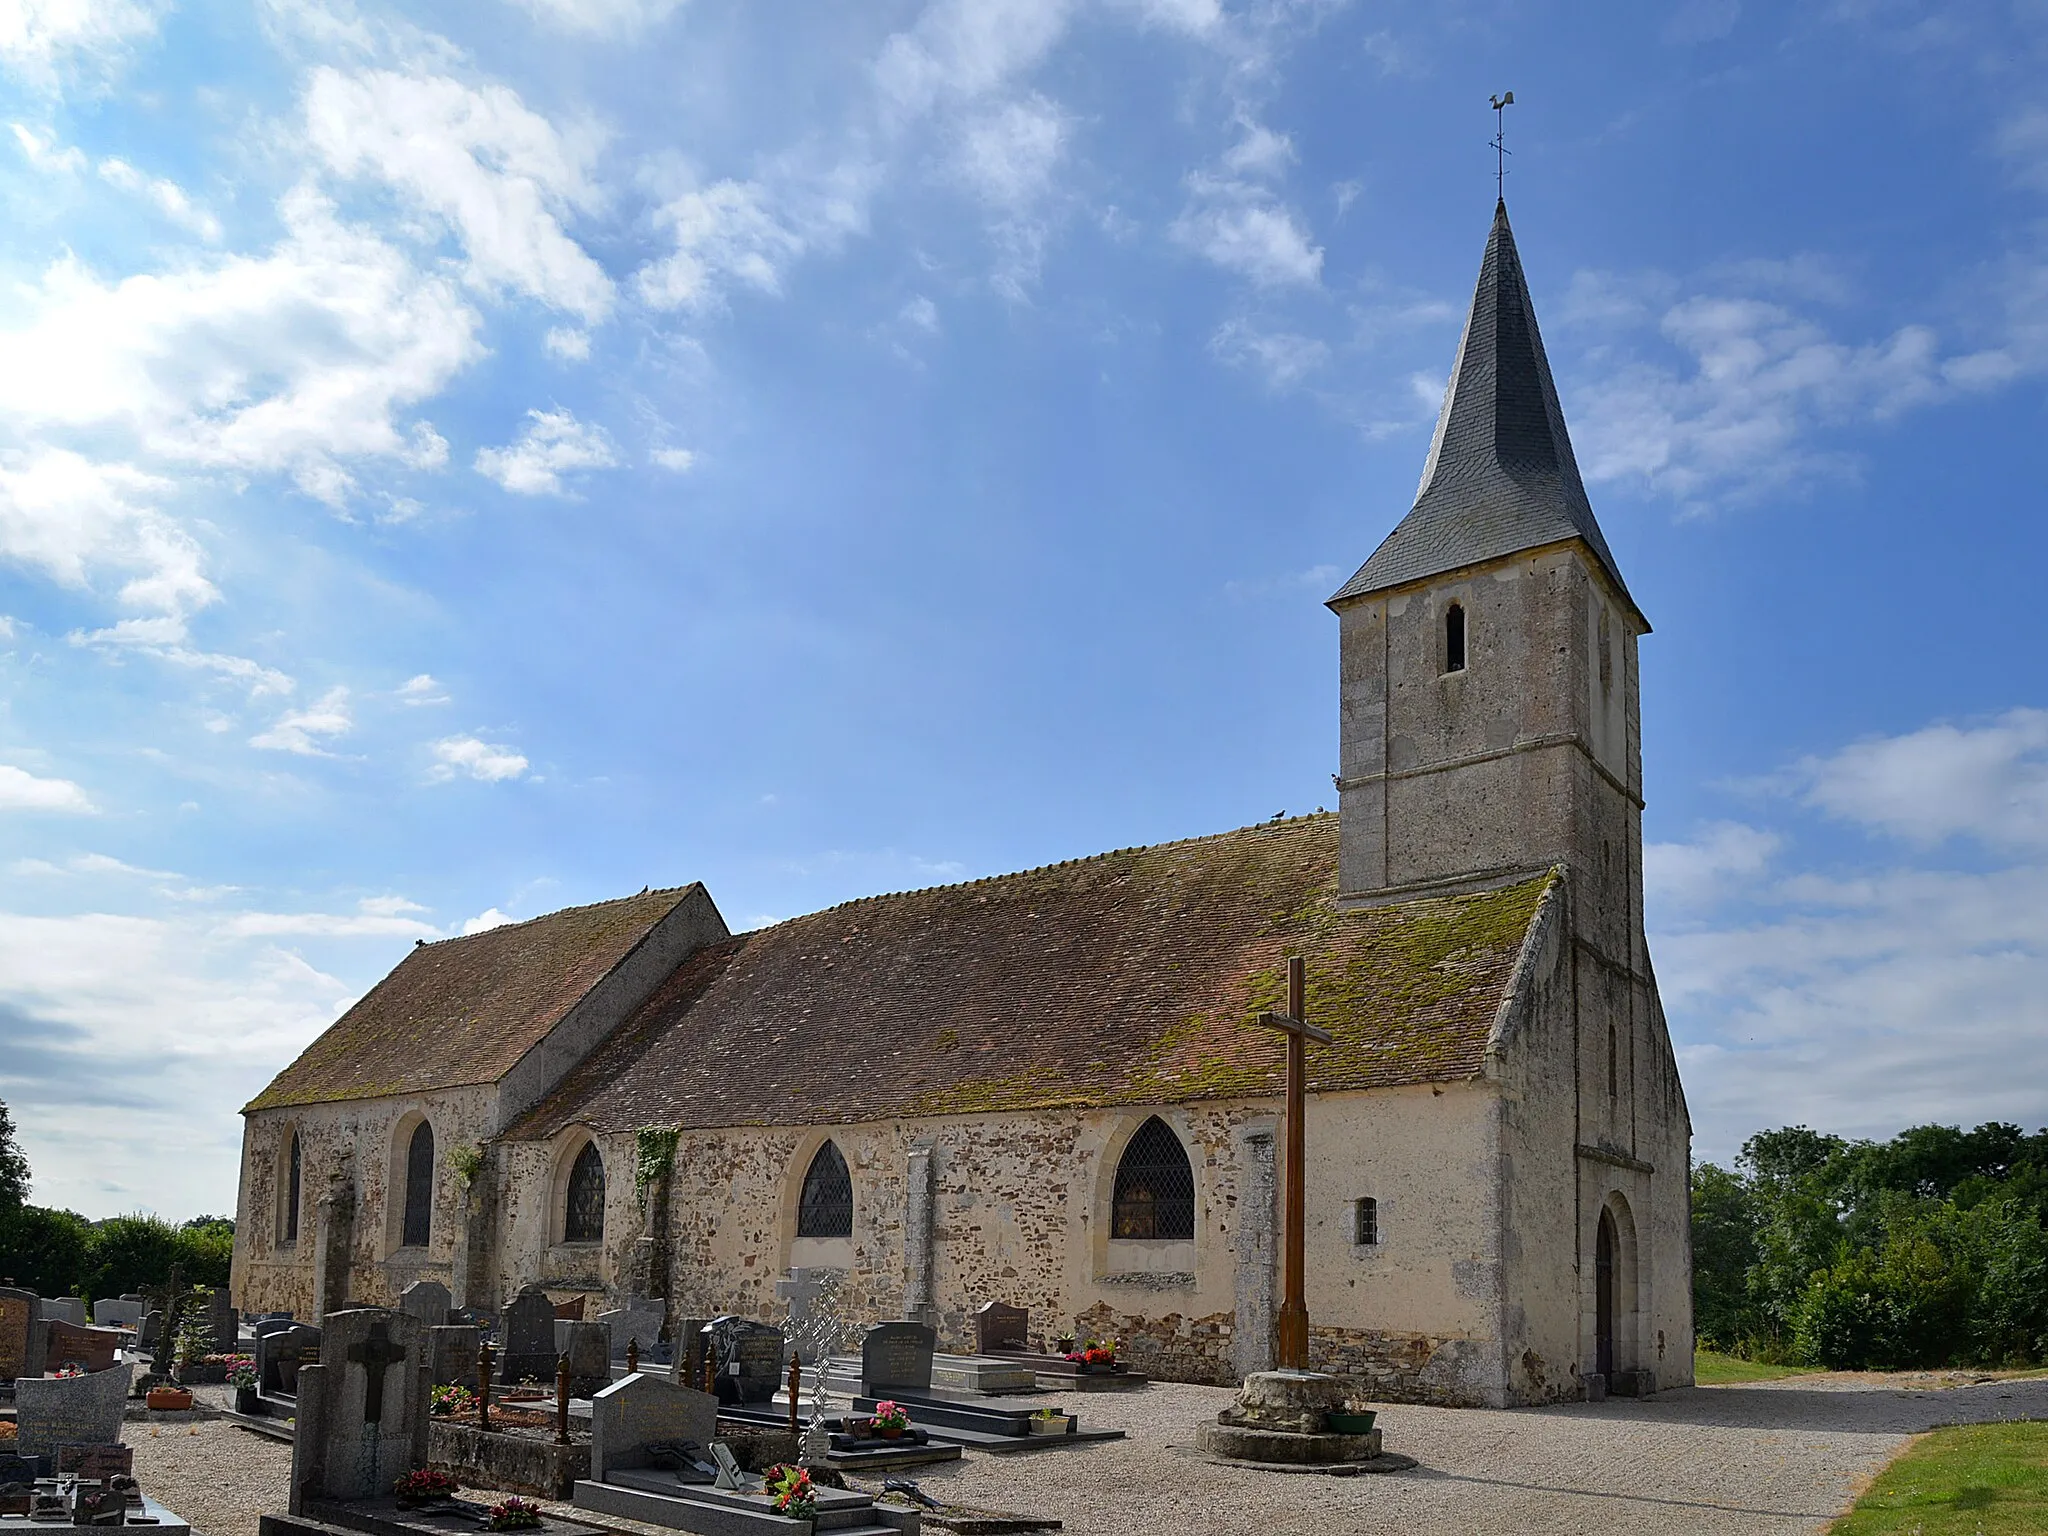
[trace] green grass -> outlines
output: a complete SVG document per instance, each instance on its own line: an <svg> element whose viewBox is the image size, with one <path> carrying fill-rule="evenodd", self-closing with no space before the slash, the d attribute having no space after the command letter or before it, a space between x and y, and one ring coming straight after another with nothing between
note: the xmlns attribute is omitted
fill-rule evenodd
<svg viewBox="0 0 2048 1536"><path fill-rule="evenodd" d="M1946 1428L1917 1438L1882 1474L1851 1510L1831 1527L1831 1536L1994 1536L2048 1530L2048 1423L2022 1421Z"/></svg>
<svg viewBox="0 0 2048 1536"><path fill-rule="evenodd" d="M1696 1353L1695 1368L1695 1382L1700 1385L1732 1384L1773 1380L1814 1373L1816 1368L1799 1366L1762 1364L1701 1347Z"/></svg>

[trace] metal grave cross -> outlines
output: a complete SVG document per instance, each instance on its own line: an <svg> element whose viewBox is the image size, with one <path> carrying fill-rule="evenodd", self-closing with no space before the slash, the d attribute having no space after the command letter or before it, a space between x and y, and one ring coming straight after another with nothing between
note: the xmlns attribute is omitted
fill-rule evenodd
<svg viewBox="0 0 2048 1536"><path fill-rule="evenodd" d="M346 1353L348 1361L363 1365L367 1375L364 1414L364 1423L377 1423L381 1421L385 1368L406 1359L408 1350L390 1339L386 1321L379 1317L361 1343L351 1346Z"/></svg>
<svg viewBox="0 0 2048 1536"><path fill-rule="evenodd" d="M1330 1032L1306 1021L1305 962L1300 956L1288 960L1287 1012L1260 1012L1254 1022L1286 1035L1286 1077L1283 1301L1277 1324L1276 1355L1281 1369L1305 1371L1308 1365L1309 1326L1305 1296L1305 1046L1310 1039L1326 1045L1334 1040Z"/></svg>

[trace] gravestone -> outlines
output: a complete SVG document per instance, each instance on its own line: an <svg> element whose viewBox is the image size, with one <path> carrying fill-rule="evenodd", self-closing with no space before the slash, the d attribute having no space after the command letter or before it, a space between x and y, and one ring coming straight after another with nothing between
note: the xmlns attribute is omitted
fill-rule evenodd
<svg viewBox="0 0 2048 1536"><path fill-rule="evenodd" d="M434 1279L417 1280L406 1286L399 1298L399 1308L413 1316L423 1330L448 1325L452 1299L448 1287Z"/></svg>
<svg viewBox="0 0 2048 1536"><path fill-rule="evenodd" d="M138 1328L137 1349L142 1352L154 1352L162 1341L164 1315L161 1310L153 1308L144 1314Z"/></svg>
<svg viewBox="0 0 2048 1536"><path fill-rule="evenodd" d="M98 1325L134 1329L141 1321L143 1310L141 1303L118 1298L108 1298L94 1302L92 1310L94 1322Z"/></svg>
<svg viewBox="0 0 2048 1536"><path fill-rule="evenodd" d="M44 1369L44 1330L39 1321L37 1293L23 1289L0 1287L0 1382L22 1377L40 1377Z"/></svg>
<svg viewBox="0 0 2048 1536"><path fill-rule="evenodd" d="M593 1321L558 1321L555 1325L559 1352L569 1360L571 1394L578 1397L588 1396L610 1382L610 1361L611 1353L609 1331L603 1324ZM552 1369L544 1380L552 1387L555 1374Z"/></svg>
<svg viewBox="0 0 2048 1536"><path fill-rule="evenodd" d="M542 1288L530 1284L519 1291L504 1310L499 1348L499 1381L512 1386L531 1378L537 1385L553 1382L557 1359L554 1334L555 1308Z"/></svg>
<svg viewBox="0 0 2048 1536"><path fill-rule="evenodd" d="M323 1323L321 1363L305 1365L300 1372L290 1491L292 1514L303 1513L307 1500L359 1500L387 1495L400 1475L427 1464L428 1376L422 1358L421 1331L415 1318L400 1310L356 1307L328 1314Z"/></svg>
<svg viewBox="0 0 2048 1536"><path fill-rule="evenodd" d="M925 1394L931 1391L933 1358L936 1348L936 1331L924 1324L906 1320L878 1324L865 1334L862 1347L862 1393L867 1396L887 1397L894 1392Z"/></svg>
<svg viewBox="0 0 2048 1536"><path fill-rule="evenodd" d="M303 1367L319 1359L323 1340L322 1330L308 1325L293 1323L278 1331L258 1337L256 1348L256 1363L259 1390L264 1396L289 1397L297 1395L299 1376Z"/></svg>
<svg viewBox="0 0 2048 1536"><path fill-rule="evenodd" d="M719 1381L731 1384L739 1403L770 1402L783 1383L783 1363L786 1357L786 1338L782 1331L772 1326L729 1315L712 1321L703 1329L713 1346Z"/></svg>
<svg viewBox="0 0 2048 1536"><path fill-rule="evenodd" d="M554 1315L556 1319L564 1321L584 1321L586 1298L579 1294L567 1301L554 1306Z"/></svg>
<svg viewBox="0 0 2048 1536"><path fill-rule="evenodd" d="M445 1325L426 1329L431 1382L435 1385L458 1385L474 1390L481 1333L475 1325Z"/></svg>
<svg viewBox="0 0 2048 1536"><path fill-rule="evenodd" d="M635 1343L641 1360L651 1360L658 1346L661 1328L665 1317L665 1310L661 1302L624 1297L619 1307L598 1313L595 1320L609 1329L611 1357L623 1359L629 1339Z"/></svg>
<svg viewBox="0 0 2048 1536"><path fill-rule="evenodd" d="M56 1471L59 1476L70 1475L103 1481L116 1476L133 1477L133 1447L115 1443L95 1445L74 1444L61 1447L56 1455Z"/></svg>
<svg viewBox="0 0 2048 1536"><path fill-rule="evenodd" d="M224 1287L216 1287L209 1296L208 1329L213 1353L232 1354L237 1351L239 1343L240 1317L238 1312L232 1305L229 1291Z"/></svg>
<svg viewBox="0 0 2048 1536"><path fill-rule="evenodd" d="M46 1320L60 1320L79 1327L87 1326L88 1319L84 1302L77 1297L53 1297L42 1299L40 1304L41 1316Z"/></svg>
<svg viewBox="0 0 2048 1536"><path fill-rule="evenodd" d="M40 1477L48 1475L49 1465L47 1459L34 1456L23 1456L9 1452L0 1454L0 1488L22 1485L32 1485Z"/></svg>
<svg viewBox="0 0 2048 1536"><path fill-rule="evenodd" d="M986 1355L1003 1352L1020 1352L1028 1349L1028 1310L996 1301L990 1301L974 1312L974 1320L977 1354Z"/></svg>
<svg viewBox="0 0 2048 1536"><path fill-rule="evenodd" d="M669 1382L658 1376L636 1372L597 1392L592 1399L591 1477L601 1483L614 1469L644 1467L653 1462L647 1448L664 1442L693 1441L703 1455L717 1434L717 1397Z"/></svg>
<svg viewBox="0 0 2048 1536"><path fill-rule="evenodd" d="M257 1318L252 1325L252 1332L255 1338L260 1339L270 1334L280 1332L293 1325L293 1319L289 1313L263 1315Z"/></svg>
<svg viewBox="0 0 2048 1536"><path fill-rule="evenodd" d="M64 1445L102 1445L120 1442L124 1412L132 1376L132 1365L124 1364L108 1370L70 1377L22 1378L15 1382L17 1454L55 1456Z"/></svg>
<svg viewBox="0 0 2048 1536"><path fill-rule="evenodd" d="M111 1368L124 1335L117 1330L80 1327L63 1320L50 1320L42 1325L46 1335L45 1368L51 1370L71 1366L90 1371L97 1371Z"/></svg>

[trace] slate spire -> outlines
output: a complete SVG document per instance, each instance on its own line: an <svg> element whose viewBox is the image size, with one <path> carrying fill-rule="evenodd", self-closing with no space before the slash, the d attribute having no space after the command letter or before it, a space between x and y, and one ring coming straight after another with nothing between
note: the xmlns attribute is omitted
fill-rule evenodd
<svg viewBox="0 0 2048 1536"><path fill-rule="evenodd" d="M1360 570L1329 601L1333 607L1349 599L1518 552L1572 539L1582 540L1626 599L1628 592L1591 509L1575 460L1504 203L1496 211L1471 306L1414 506Z"/></svg>

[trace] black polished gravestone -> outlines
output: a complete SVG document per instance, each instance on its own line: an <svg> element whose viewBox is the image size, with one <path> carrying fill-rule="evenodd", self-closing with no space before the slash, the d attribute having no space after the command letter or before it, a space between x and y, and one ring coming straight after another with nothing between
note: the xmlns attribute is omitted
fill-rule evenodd
<svg viewBox="0 0 2048 1536"><path fill-rule="evenodd" d="M923 1323L898 1321L875 1325L864 1336L862 1348L862 1392L867 1395L886 1398L893 1392L924 1394L931 1391L933 1357L936 1350L936 1331Z"/></svg>
<svg viewBox="0 0 2048 1536"><path fill-rule="evenodd" d="M1023 1352L1028 1350L1028 1310L998 1301L989 1301L973 1314L977 1353L983 1356L1006 1352Z"/></svg>
<svg viewBox="0 0 2048 1536"><path fill-rule="evenodd" d="M781 1329L735 1316L724 1316L707 1323L703 1329L716 1366L717 1391L721 1401L740 1404L770 1402L783 1384L787 1341Z"/></svg>
<svg viewBox="0 0 2048 1536"><path fill-rule="evenodd" d="M310 1325L294 1323L275 1331L259 1336L256 1342L256 1364L259 1393L266 1397L290 1398L297 1396L299 1371L303 1365L318 1362L323 1330Z"/></svg>

